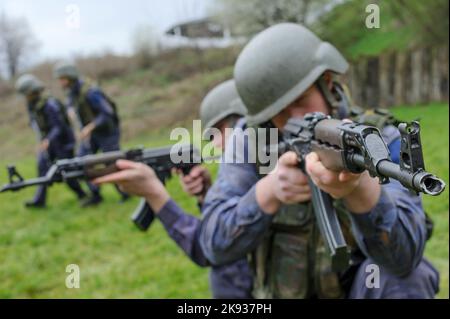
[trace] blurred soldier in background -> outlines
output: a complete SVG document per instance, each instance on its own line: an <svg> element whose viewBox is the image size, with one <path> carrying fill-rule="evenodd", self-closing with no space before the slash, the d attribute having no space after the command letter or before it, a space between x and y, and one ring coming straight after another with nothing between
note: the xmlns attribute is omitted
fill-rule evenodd
<svg viewBox="0 0 450 319"><path fill-rule="evenodd" d="M24 74L16 81L16 90L26 98L28 112L31 126L37 135L39 143L38 158L38 172L39 176L44 176L47 172L52 162L59 159L70 158L74 156L75 138L62 103L44 92L44 86L41 81L31 74ZM26 207L45 207L46 201L47 186L39 185L33 200L26 202ZM76 194L82 204L87 197L77 180L71 180L66 183Z"/></svg>
<svg viewBox="0 0 450 319"><path fill-rule="evenodd" d="M63 62L55 66L54 74L67 94L67 102L69 118L74 122L78 121L79 125L81 129L79 137L80 145L77 156L83 156L89 154L94 154L99 151L106 152L119 150L120 132L118 116L115 103L98 87L86 79L82 79L75 65L68 62ZM86 202L86 205L94 205L100 203L102 200L99 187L92 184L88 183L90 189L94 195ZM121 201L128 199L128 195L122 192L116 187L121 196Z"/></svg>
<svg viewBox="0 0 450 319"><path fill-rule="evenodd" d="M213 265L206 259L200 247L198 235L202 224L202 220L184 212L171 198L164 205L154 210L170 236L196 264L204 267L211 266L210 279L210 286L214 298L252 298L251 292L252 288L252 274L246 258L242 258L236 261L219 266ZM224 151L226 143L226 129L238 127L240 120L246 113L246 109L239 97L233 80L229 80L218 85L209 92L203 100L200 109L200 115L204 131L204 136L210 138L214 146ZM97 182L116 182L124 187L125 191L139 196L141 191L149 189L144 180L152 178L152 170L146 165L127 161L117 162L121 168L128 171L121 172L137 179L128 181L129 187L122 184L122 180L117 179L112 175L97 180ZM197 198L200 210L202 210L204 197L211 185L211 175L204 166L198 165L193 168L189 175L181 176L180 180L185 192Z"/></svg>

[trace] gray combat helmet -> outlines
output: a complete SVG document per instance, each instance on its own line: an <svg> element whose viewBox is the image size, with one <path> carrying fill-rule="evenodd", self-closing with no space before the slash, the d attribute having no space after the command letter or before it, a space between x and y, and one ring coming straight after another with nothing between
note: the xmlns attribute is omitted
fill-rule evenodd
<svg viewBox="0 0 450 319"><path fill-rule="evenodd" d="M42 91L44 89L44 85L43 84L38 78L31 74L25 74L21 76L20 76L16 82L15 87L18 93L25 95L25 96L29 94Z"/></svg>
<svg viewBox="0 0 450 319"><path fill-rule="evenodd" d="M79 73L77 67L73 63L66 61L64 61L57 64L54 69L54 77L57 78L66 77L70 79L74 79L74 80L79 78Z"/></svg>
<svg viewBox="0 0 450 319"><path fill-rule="evenodd" d="M334 46L321 40L309 30L301 25L292 23L282 23L273 26L259 33L248 43L238 57L234 70L234 78L240 95L248 110L248 125L257 125L267 121L277 114L293 102L303 93L327 70L340 74L345 73L348 68L348 64L345 59Z"/></svg>
<svg viewBox="0 0 450 319"><path fill-rule="evenodd" d="M247 115L247 111L239 96L236 88L235 81L231 79L221 83L212 89L204 98L200 107L200 115L203 126L204 124L205 135L209 134L209 130L226 117L233 114L243 116Z"/></svg>

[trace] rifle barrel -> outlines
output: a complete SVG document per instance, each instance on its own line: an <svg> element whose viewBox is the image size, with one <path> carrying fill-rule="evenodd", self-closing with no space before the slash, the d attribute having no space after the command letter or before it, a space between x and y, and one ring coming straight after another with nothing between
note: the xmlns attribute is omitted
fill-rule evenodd
<svg viewBox="0 0 450 319"><path fill-rule="evenodd" d="M444 191L446 185L443 180L425 171L420 171L412 173L404 169L401 169L399 165L388 160L381 160L377 166L377 172L382 176L388 177L397 180L404 186L416 192L422 192L429 195L436 196L440 194ZM363 156L359 154L352 154L350 159L353 163L362 168L367 168Z"/></svg>

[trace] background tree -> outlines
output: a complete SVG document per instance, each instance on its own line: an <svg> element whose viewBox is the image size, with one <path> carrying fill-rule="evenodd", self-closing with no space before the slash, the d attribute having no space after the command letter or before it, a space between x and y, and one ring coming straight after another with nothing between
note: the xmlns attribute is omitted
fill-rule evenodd
<svg viewBox="0 0 450 319"><path fill-rule="evenodd" d="M143 25L136 28L132 35L132 43L134 54L137 60L137 63L140 68L147 68L151 66L154 58L159 52L159 37L156 31L153 27L147 25Z"/></svg>
<svg viewBox="0 0 450 319"><path fill-rule="evenodd" d="M322 12L340 1L324 0L319 0L315 1L309 0L248 0L244 1L238 0L217 0L216 5L211 9L214 16L220 21L231 28L233 33L243 35L251 35L264 29L274 24L282 22L291 22L309 25Z"/></svg>
<svg viewBox="0 0 450 319"><path fill-rule="evenodd" d="M397 1L375 0L347 0L340 3L314 21L313 28L323 39L331 42L349 57L356 57L362 55L368 55L375 56L386 51L402 51L412 47L448 45L448 39L449 17L448 12L449 4L448 0L437 0L424 2L420 0ZM365 10L368 4L377 4L380 9L380 29L370 29L366 27L365 20L368 14Z"/></svg>
<svg viewBox="0 0 450 319"><path fill-rule="evenodd" d="M38 44L25 18L14 18L6 16L3 12L0 15L0 54L5 70L10 78L14 78L24 63L27 56L37 48Z"/></svg>
<svg viewBox="0 0 450 319"><path fill-rule="evenodd" d="M446 43L448 44L449 36L449 0L422 1L418 0L410 0L406 1L402 0L396 1L387 1L386 4L387 8L392 12L403 25L407 25L417 31L421 41L427 44Z"/></svg>

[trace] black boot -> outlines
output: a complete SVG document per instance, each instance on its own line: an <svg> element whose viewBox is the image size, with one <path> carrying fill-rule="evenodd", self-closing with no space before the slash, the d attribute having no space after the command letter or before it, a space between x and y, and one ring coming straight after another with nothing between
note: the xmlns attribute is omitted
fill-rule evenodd
<svg viewBox="0 0 450 319"><path fill-rule="evenodd" d="M79 193L81 194L77 194L78 200L78 201L80 204L81 207L85 201L86 201L88 196L87 195L86 193Z"/></svg>
<svg viewBox="0 0 450 319"><path fill-rule="evenodd" d="M25 207L30 208L45 208L46 206L46 200L47 186L43 185L39 185L36 190L36 192L32 200L25 202Z"/></svg>
<svg viewBox="0 0 450 319"><path fill-rule="evenodd" d="M103 201L103 198L100 196L102 195L92 195L92 196L84 198L85 199L81 200L81 206L84 207L93 206L97 205Z"/></svg>
<svg viewBox="0 0 450 319"><path fill-rule="evenodd" d="M32 200L25 202L25 207L30 208L45 208L46 206L47 205L43 202L36 201Z"/></svg>

